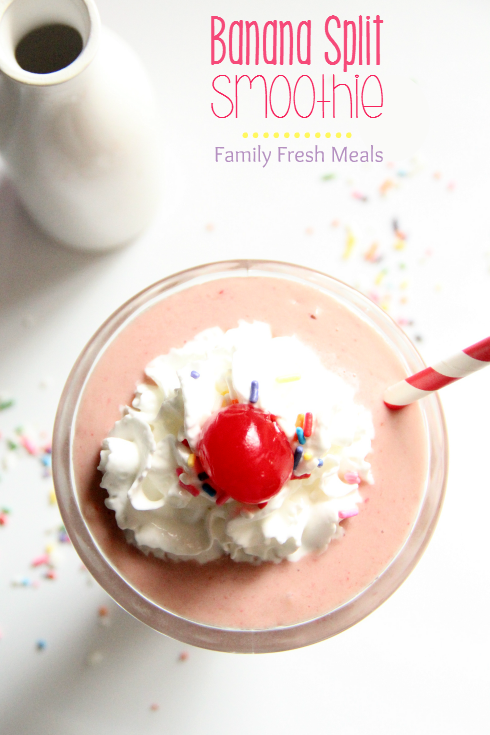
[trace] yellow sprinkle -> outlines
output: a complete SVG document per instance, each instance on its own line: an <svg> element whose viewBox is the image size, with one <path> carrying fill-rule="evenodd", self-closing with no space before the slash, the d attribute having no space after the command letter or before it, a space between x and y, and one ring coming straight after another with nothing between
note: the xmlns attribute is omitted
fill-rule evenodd
<svg viewBox="0 0 490 735"><path fill-rule="evenodd" d="M187 463L189 467L194 467L195 463L195 456L194 454L190 454L188 458Z"/></svg>
<svg viewBox="0 0 490 735"><path fill-rule="evenodd" d="M295 426L298 427L303 428L304 424L304 414L298 414Z"/></svg>
<svg viewBox="0 0 490 735"><path fill-rule="evenodd" d="M385 273L384 271L380 271L375 280L375 284L378 285L380 285L384 279L385 277Z"/></svg>
<svg viewBox="0 0 490 735"><path fill-rule="evenodd" d="M343 259L347 259L350 257L353 248L356 242L356 240L352 231L350 228L347 228L347 233L344 253L343 254Z"/></svg>
<svg viewBox="0 0 490 735"><path fill-rule="evenodd" d="M303 455L303 459L307 461L311 460L313 457L313 453L311 452L304 452Z"/></svg>
<svg viewBox="0 0 490 735"><path fill-rule="evenodd" d="M401 251L405 249L406 245L406 244L403 240L399 239L395 241L394 248L394 249L398 251Z"/></svg>
<svg viewBox="0 0 490 735"><path fill-rule="evenodd" d="M55 487L51 487L49 494L49 502L51 505L55 505L57 503L56 494L54 488Z"/></svg>
<svg viewBox="0 0 490 735"><path fill-rule="evenodd" d="M45 548L45 550L47 554L51 554L54 552L55 548L53 544L48 544Z"/></svg>
<svg viewBox="0 0 490 735"><path fill-rule="evenodd" d="M284 376L280 376L276 377L276 382L281 383L285 383L290 382L297 381L301 379L301 375L288 375Z"/></svg>
<svg viewBox="0 0 490 735"><path fill-rule="evenodd" d="M229 391L227 387L225 390L218 390L218 393L222 396L228 395Z"/></svg>

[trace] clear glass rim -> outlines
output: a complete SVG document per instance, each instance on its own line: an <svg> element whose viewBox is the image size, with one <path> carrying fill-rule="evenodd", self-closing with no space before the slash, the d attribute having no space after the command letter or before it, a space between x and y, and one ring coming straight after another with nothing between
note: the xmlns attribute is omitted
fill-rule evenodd
<svg viewBox="0 0 490 735"><path fill-rule="evenodd" d="M212 279L236 274L267 275L292 278L321 288L364 313L392 343L412 373L424 368L425 364L414 345L391 317L357 290L337 279L313 269L284 262L253 259L218 261L184 270L160 280L144 289L127 301L106 320L83 349L68 378L58 407L53 436L53 475L60 512L71 540L83 562L100 585L129 613L160 632L189 644L224 652L258 653L290 650L315 643L337 634L357 623L381 605L404 581L418 562L433 533L443 502L447 473L448 456L447 435L441 404L436 393L425 398L422 408L428 431L429 443L429 467L424 497L418 516L404 545L379 577L347 603L320 617L290 626L271 629L241 630L214 627L184 618L161 607L142 595L122 577L100 550L80 509L73 477L71 455L72 433L81 394L94 365L116 332L130 319L156 299L163 298L176 287L190 287L199 279Z"/></svg>

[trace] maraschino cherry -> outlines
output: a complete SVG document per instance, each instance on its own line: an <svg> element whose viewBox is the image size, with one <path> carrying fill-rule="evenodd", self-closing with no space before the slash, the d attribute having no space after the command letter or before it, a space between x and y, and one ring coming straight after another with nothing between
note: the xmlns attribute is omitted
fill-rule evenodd
<svg viewBox="0 0 490 735"><path fill-rule="evenodd" d="M260 504L265 502L276 494L290 477L293 469L293 454L287 437L276 421L274 416L259 409L250 404L233 404L222 409L211 418L204 427L198 449L200 461L209 478L209 482L220 492L240 502L250 504Z"/></svg>

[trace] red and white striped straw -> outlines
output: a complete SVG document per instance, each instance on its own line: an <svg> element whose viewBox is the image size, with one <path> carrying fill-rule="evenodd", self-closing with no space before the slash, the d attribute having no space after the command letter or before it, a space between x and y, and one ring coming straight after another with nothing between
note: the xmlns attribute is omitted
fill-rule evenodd
<svg viewBox="0 0 490 735"><path fill-rule="evenodd" d="M422 398L443 387L485 367L490 365L490 336L459 352L453 356L421 371L387 389L384 395L384 403L391 409L397 410Z"/></svg>

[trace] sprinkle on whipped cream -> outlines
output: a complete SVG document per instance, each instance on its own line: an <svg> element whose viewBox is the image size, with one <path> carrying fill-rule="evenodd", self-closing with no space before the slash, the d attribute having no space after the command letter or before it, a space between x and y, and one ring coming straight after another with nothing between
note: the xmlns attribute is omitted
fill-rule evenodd
<svg viewBox="0 0 490 735"><path fill-rule="evenodd" d="M149 380L137 386L135 398L103 443L99 468L103 475L101 486L108 491L106 506L115 511L117 523L125 531L126 539L146 553L169 559L207 562L228 554L233 560L251 562L297 560L307 554L324 552L331 540L343 536L342 520L357 515L360 502L359 484L373 482L368 460L374 431L370 411L355 403L355 387L323 366L317 354L294 337L273 337L268 324L239 322L239 327L224 332L218 327L207 329L179 349L174 349L148 363L145 372ZM221 409L236 403L248 403L272 415L289 440L294 460L292 476L268 502L251 505L242 504L213 487L199 460L198 448L204 425Z"/></svg>

